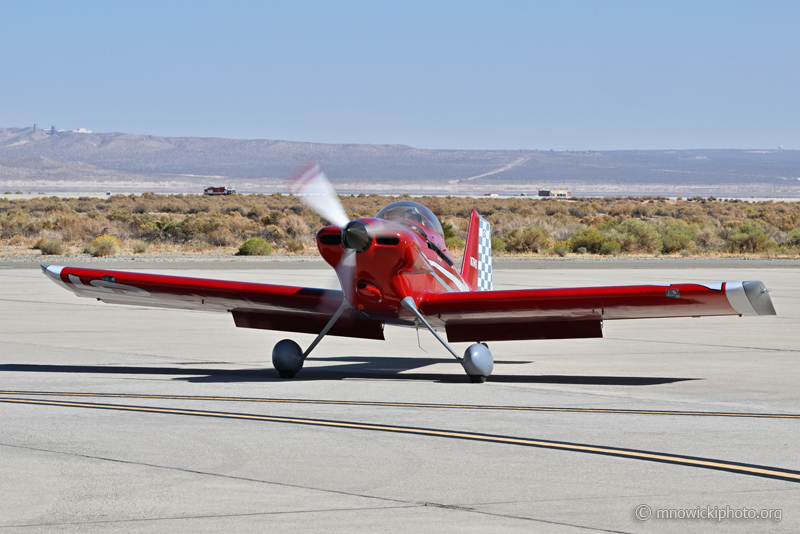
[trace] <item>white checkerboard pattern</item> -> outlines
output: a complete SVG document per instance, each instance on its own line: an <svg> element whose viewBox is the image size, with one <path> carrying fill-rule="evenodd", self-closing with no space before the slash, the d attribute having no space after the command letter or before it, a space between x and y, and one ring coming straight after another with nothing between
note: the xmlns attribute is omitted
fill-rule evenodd
<svg viewBox="0 0 800 534"><path fill-rule="evenodd" d="M478 272L477 289L480 291L489 291L493 289L492 276L491 236L490 225L486 220L481 217L479 221L478 252Z"/></svg>

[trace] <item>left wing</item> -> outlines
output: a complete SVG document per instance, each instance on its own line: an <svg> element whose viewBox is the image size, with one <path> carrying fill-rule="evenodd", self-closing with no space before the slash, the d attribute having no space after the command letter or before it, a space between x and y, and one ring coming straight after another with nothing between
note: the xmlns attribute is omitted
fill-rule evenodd
<svg viewBox="0 0 800 534"><path fill-rule="evenodd" d="M702 284L684 284L497 291L490 291L432 294L424 296L419 306L420 312L431 319L432 323L445 327L449 341L484 341L602 337L602 324L604 320L738 315L776 315L767 289L758 281Z"/></svg>
<svg viewBox="0 0 800 534"><path fill-rule="evenodd" d="M343 298L342 291L322 289L158 275L129 272L42 265L43 272L56 283L81 297L93 298L107 303L203 311L231 312L237 327L266 329L318 334L337 310ZM351 310L347 310L330 331L329 335L375 339L383 339L383 322L368 319Z"/></svg>

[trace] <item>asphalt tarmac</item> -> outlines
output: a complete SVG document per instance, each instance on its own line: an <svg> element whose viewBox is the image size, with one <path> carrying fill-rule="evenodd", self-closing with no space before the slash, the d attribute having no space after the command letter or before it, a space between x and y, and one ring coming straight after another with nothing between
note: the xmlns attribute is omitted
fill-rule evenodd
<svg viewBox="0 0 800 534"><path fill-rule="evenodd" d="M146 308L126 308L75 297L32 269L0 269L0 532L687 532L800 532L800 270L787 266L650 268L496 269L495 288L549 287L762 279L770 289L778 317L606 321L603 339L491 343L496 370L486 384L471 384L450 355L426 332L388 327L385 342L326 337L294 380L281 380L270 366L271 347L287 336L306 346L314 336L234 328L231 316ZM326 287L338 284L330 269L197 269L173 264L167 274Z"/></svg>

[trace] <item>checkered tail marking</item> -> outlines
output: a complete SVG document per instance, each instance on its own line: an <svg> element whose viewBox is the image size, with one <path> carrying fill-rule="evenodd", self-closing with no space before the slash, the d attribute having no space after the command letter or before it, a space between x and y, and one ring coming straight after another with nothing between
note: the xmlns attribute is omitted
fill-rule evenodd
<svg viewBox="0 0 800 534"><path fill-rule="evenodd" d="M493 289L492 276L491 234L490 229L490 223L481 217L480 220L478 246L478 272L477 289L480 291L489 291Z"/></svg>

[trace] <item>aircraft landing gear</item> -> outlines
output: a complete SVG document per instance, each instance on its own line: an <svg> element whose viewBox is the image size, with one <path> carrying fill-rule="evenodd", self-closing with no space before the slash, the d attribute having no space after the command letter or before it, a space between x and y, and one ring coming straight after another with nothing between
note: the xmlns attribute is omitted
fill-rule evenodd
<svg viewBox="0 0 800 534"><path fill-rule="evenodd" d="M493 370L493 358L491 353L485 343L475 343L466 349L462 363L464 368L472 383L484 383Z"/></svg>
<svg viewBox="0 0 800 534"><path fill-rule="evenodd" d="M352 307L345 297L340 306L323 329L304 353L301 348L295 341L288 339L281 340L274 347L272 353L272 360L274 368L278 371L280 377L286 379L293 378L302 368L305 360L310 353L328 332L342 315L346 309Z"/></svg>
<svg viewBox="0 0 800 534"><path fill-rule="evenodd" d="M434 336L463 366L472 383L484 383L493 370L493 358L491 353L485 343L476 343L470 346L465 353L463 358L458 356L448 343L443 340L427 321L426 321L417 308L413 298L406 297L400 302L403 307L413 312L417 318Z"/></svg>
<svg viewBox="0 0 800 534"><path fill-rule="evenodd" d="M290 339L285 339L278 342L274 347L272 353L272 362L274 367L278 372L281 378L293 378L297 372L301 370L305 359L301 348L296 342Z"/></svg>

